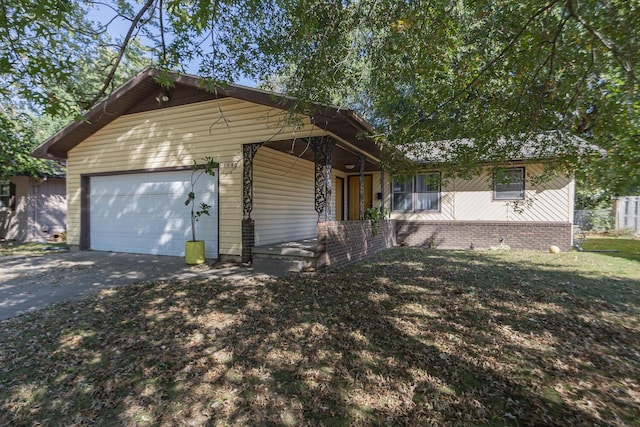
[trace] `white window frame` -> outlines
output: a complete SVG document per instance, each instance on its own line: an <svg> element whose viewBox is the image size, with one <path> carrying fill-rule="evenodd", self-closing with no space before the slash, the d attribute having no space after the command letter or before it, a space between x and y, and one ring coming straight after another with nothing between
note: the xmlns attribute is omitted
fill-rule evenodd
<svg viewBox="0 0 640 427"><path fill-rule="evenodd" d="M411 178L402 179L400 178L393 178L391 196L392 211L399 212L440 212L441 206L441 175L439 171L427 172L417 174ZM435 208L416 209L420 203L421 195L433 195L437 194L437 199ZM434 176L437 177L435 182L437 182L437 190L429 189L426 191L416 191L420 188L419 180L432 180ZM404 203L409 202L410 206L407 208L397 208L398 205L396 195L404 195ZM396 189L401 189L406 191L396 191Z"/></svg>
<svg viewBox="0 0 640 427"><path fill-rule="evenodd" d="M514 167L510 168L500 168L499 174L494 174L493 181L493 199L501 201L504 200L524 200L525 196L526 180L525 167ZM498 175L509 178L509 182L498 182ZM519 193L519 196L514 196L515 191ZM516 172L519 176L515 176Z"/></svg>

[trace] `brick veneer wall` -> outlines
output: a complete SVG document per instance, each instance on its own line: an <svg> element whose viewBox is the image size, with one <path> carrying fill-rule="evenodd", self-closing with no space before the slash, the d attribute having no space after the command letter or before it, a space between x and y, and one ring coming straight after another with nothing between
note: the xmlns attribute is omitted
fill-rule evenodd
<svg viewBox="0 0 640 427"><path fill-rule="evenodd" d="M317 224L318 235L317 258L317 268L327 270L335 269L360 260L377 252L394 246L396 241L396 227L394 221L388 220L381 221L379 225L379 233L374 238L370 221L341 221L321 222Z"/></svg>
<svg viewBox="0 0 640 427"><path fill-rule="evenodd" d="M500 245L500 239L504 237L504 244L513 249L547 250L550 245L555 245L564 251L570 250L572 242L572 224L559 222L501 222L479 221L408 221L396 220L397 243L402 245L415 246L428 246L449 249L468 249L472 245L478 249L485 249Z"/></svg>
<svg viewBox="0 0 640 427"><path fill-rule="evenodd" d="M249 262L252 258L252 250L255 245L255 223L253 219L243 219L242 222L242 257L241 255L242 262Z"/></svg>

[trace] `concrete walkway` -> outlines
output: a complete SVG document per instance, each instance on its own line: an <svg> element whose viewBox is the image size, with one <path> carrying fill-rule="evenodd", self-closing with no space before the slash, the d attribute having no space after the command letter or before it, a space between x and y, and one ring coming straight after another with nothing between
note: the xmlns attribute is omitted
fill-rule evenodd
<svg viewBox="0 0 640 427"><path fill-rule="evenodd" d="M144 281L179 280L204 277L222 277L235 280L242 280L263 275L254 272L253 269L232 264L220 264L193 266L186 265L183 258L177 257L82 251L26 257L22 256L0 258L0 320L31 311L42 309L53 303L80 298L102 289Z"/></svg>

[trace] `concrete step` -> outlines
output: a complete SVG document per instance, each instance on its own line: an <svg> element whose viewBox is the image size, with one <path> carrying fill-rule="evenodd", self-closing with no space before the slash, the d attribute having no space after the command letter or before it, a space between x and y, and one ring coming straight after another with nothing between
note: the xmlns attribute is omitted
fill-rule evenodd
<svg viewBox="0 0 640 427"><path fill-rule="evenodd" d="M282 243L278 244L256 247L252 251L252 256L253 260L252 265L254 271L274 275L278 275L285 274L289 272L299 272L307 270L311 268L316 268L316 261L315 240L309 239L303 241Z"/></svg>

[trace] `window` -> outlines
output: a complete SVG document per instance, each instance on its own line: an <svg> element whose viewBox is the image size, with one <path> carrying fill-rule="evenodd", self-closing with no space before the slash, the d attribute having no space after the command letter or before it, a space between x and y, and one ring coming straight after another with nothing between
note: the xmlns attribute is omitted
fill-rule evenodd
<svg viewBox="0 0 640 427"><path fill-rule="evenodd" d="M393 179L392 188L392 205L394 211L440 211L440 172L432 172L434 173L419 174L412 178L404 179Z"/></svg>
<svg viewBox="0 0 640 427"><path fill-rule="evenodd" d="M7 181L0 181L0 212L12 211L15 210L15 184Z"/></svg>
<svg viewBox="0 0 640 427"><path fill-rule="evenodd" d="M524 168L510 168L508 169L499 169L494 176L494 200L524 200L525 179Z"/></svg>

